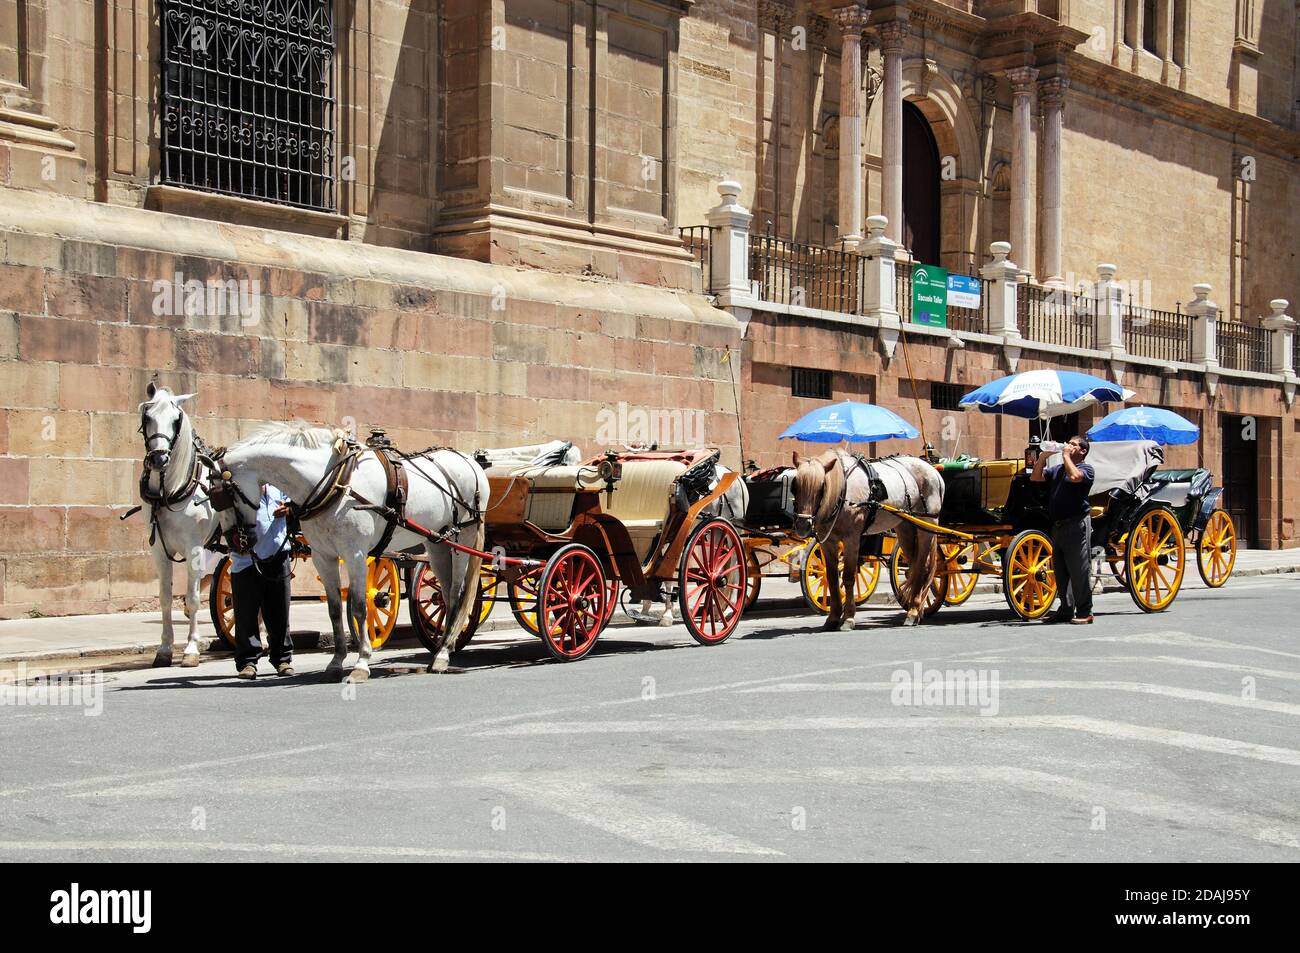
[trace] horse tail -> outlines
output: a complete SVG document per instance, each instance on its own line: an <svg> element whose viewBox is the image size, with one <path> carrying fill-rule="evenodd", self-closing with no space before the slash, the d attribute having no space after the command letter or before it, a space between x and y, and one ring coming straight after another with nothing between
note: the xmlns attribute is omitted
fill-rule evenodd
<svg viewBox="0 0 1300 953"><path fill-rule="evenodd" d="M912 526L911 531L905 535L913 542L911 553L907 553L908 567L904 580L900 588L901 600L905 607L920 610L924 603L924 594L930 585L937 570L938 539L935 533Z"/></svg>
<svg viewBox="0 0 1300 953"><path fill-rule="evenodd" d="M466 565L464 574L457 585L454 570L457 554L453 553L453 576L452 583L456 590L455 600L451 604L454 610L447 626L447 645L450 650L455 650L461 633L468 620L476 600L482 557L478 555L466 554ZM458 535L458 542L479 551L484 548L486 531L485 520L481 514L474 527L472 540L466 540L464 530Z"/></svg>

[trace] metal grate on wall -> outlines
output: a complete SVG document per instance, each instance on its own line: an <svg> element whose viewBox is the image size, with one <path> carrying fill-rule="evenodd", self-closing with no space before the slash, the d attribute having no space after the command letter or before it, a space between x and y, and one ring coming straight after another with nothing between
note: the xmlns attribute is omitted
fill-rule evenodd
<svg viewBox="0 0 1300 953"><path fill-rule="evenodd" d="M335 54L333 0L159 0L162 41L162 182L169 184L315 210L332 211L335 207L333 66Z"/></svg>
<svg viewBox="0 0 1300 953"><path fill-rule="evenodd" d="M832 395L832 376L829 370L792 367L792 396L819 399L830 399Z"/></svg>
<svg viewBox="0 0 1300 953"><path fill-rule="evenodd" d="M943 382L931 382L930 387L930 395L931 407L938 410L953 411L964 409L959 404L960 399L966 391L965 385Z"/></svg>

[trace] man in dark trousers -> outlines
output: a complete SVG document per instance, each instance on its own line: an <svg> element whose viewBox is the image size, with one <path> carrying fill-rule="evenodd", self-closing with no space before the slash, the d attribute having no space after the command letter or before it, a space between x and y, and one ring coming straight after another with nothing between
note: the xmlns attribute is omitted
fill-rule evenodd
<svg viewBox="0 0 1300 953"><path fill-rule="evenodd" d="M255 521L255 541L250 554L231 554L231 577L235 619L236 663L238 678L255 679L257 663L264 653L259 631L259 613L266 628L270 649L270 661L278 676L292 676L292 645L289 632L290 582L290 545L287 522L289 500L275 487L263 483Z"/></svg>
<svg viewBox="0 0 1300 953"><path fill-rule="evenodd" d="M1089 624L1093 623L1090 569L1091 557L1091 524L1089 499L1095 475L1094 468L1085 462L1091 444L1084 436L1074 436L1061 448L1062 464L1046 468L1047 452L1039 452L1030 478L1036 482L1049 482L1049 516L1052 522L1051 539L1053 550L1053 566L1061 605L1049 621L1055 623Z"/></svg>

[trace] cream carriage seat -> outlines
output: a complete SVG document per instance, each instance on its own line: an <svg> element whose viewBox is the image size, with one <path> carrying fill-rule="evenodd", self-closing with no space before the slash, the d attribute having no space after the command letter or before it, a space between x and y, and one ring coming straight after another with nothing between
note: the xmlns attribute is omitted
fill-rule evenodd
<svg viewBox="0 0 1300 953"><path fill-rule="evenodd" d="M604 512L618 518L627 529L639 559L644 562L669 512L674 481L686 470L686 465L676 460L644 460L640 461L627 461L622 464L622 476L611 494L602 498Z"/></svg>
<svg viewBox="0 0 1300 953"><path fill-rule="evenodd" d="M530 485L526 518L538 527L551 532L561 532L570 525L573 515L575 493L604 490L605 483L594 466L580 466L555 465L518 467L511 472L511 478L526 479Z"/></svg>

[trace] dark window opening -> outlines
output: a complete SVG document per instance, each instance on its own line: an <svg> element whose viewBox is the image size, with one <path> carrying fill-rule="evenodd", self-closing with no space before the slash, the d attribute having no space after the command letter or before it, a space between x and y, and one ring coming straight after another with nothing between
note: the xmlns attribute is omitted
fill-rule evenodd
<svg viewBox="0 0 1300 953"><path fill-rule="evenodd" d="M917 262L940 265L941 196L940 187L942 173L939 149L928 121L918 107L910 101L903 102L903 240Z"/></svg>
<svg viewBox="0 0 1300 953"><path fill-rule="evenodd" d="M333 0L254 0L214 3L209 0L159 0L162 41L162 183L310 209L331 211L335 208L333 75L335 52Z"/></svg>
<svg viewBox="0 0 1300 953"><path fill-rule="evenodd" d="M933 382L930 386L930 395L931 405L933 409L949 411L954 411L962 409L959 405L959 401L965 390L964 385L944 382Z"/></svg>
<svg viewBox="0 0 1300 953"><path fill-rule="evenodd" d="M1143 47L1147 52L1158 53L1157 44L1158 25L1157 8L1157 0L1144 0L1143 13Z"/></svg>
<svg viewBox="0 0 1300 953"><path fill-rule="evenodd" d="M832 379L831 372L827 370L800 368L792 368L792 396L819 399L830 399L832 395Z"/></svg>

